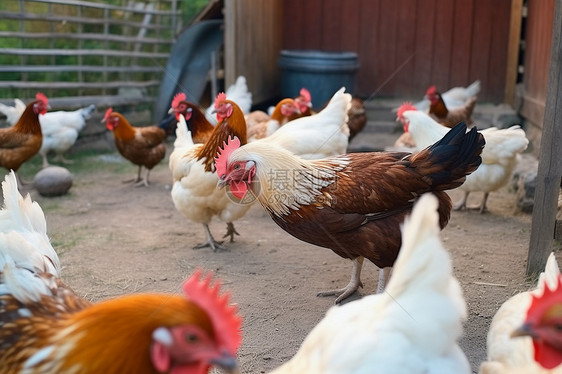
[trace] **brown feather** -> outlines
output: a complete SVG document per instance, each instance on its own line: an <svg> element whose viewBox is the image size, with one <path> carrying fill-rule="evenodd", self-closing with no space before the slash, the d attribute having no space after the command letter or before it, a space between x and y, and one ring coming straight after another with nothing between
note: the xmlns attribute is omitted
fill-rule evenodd
<svg viewBox="0 0 562 374"><path fill-rule="evenodd" d="M229 137L235 136L239 138L241 145L247 144L247 139L246 124L243 112L235 103L229 100L224 100L232 105L233 109L231 116L226 118L215 126L213 132L208 140L200 150L197 155L197 160L201 160L205 158L204 162L205 166L205 171L210 172L215 171L214 160L218 147L223 147L223 143L226 142Z"/></svg>
<svg viewBox="0 0 562 374"><path fill-rule="evenodd" d="M432 192L438 197L440 226L444 228L449 219L452 203L445 190L460 186L467 175L473 172L481 163L480 154L484 145L484 137L473 129L465 135L466 126L462 124L453 129L439 142L418 153L385 152L352 154L310 162L314 169L326 168L336 170L332 183L324 187L312 203L288 210L286 214L277 214L264 198L259 200L275 222L288 233L306 242L331 249L341 257L353 259L361 255L380 267L392 266L397 256L401 243L400 225L411 211L414 201L424 193ZM338 170L333 167L339 159L348 163ZM288 191L279 190L270 196L286 196ZM271 191L279 188L273 181L266 187ZM298 196L288 196L298 202Z"/></svg>
<svg viewBox="0 0 562 374"><path fill-rule="evenodd" d="M215 127L208 121L204 114L198 106L190 102L183 102L187 107L192 109L190 120L186 120L186 123L191 133L192 139L195 144L207 142L213 132Z"/></svg>
<svg viewBox="0 0 562 374"><path fill-rule="evenodd" d="M119 124L114 130L115 145L119 152L122 156L136 165L143 166L148 169L152 169L156 165L165 157L166 148L164 142L166 135L165 131L157 126L137 127L133 127L122 114L113 111L112 116L119 116Z"/></svg>
<svg viewBox="0 0 562 374"><path fill-rule="evenodd" d="M18 121L13 127L0 129L0 165L9 170L17 171L22 164L34 156L40 149L42 142L42 134L38 116L34 111L33 106L40 101L36 100L27 105L22 115Z"/></svg>
<svg viewBox="0 0 562 374"><path fill-rule="evenodd" d="M450 110L447 108L445 103L442 98L440 93L436 93L437 99L432 102L431 101L429 113L436 121L447 127L451 128L455 126L460 122L465 122L469 127L473 125L472 117L472 113L476 104L477 99L475 96L471 98L461 107Z"/></svg>

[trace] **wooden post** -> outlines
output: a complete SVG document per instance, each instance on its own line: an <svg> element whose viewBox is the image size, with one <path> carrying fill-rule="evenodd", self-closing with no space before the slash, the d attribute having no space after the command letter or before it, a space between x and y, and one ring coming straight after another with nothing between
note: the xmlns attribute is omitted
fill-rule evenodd
<svg viewBox="0 0 562 374"><path fill-rule="evenodd" d="M538 170L536 191L535 192L530 241L527 265L527 275L531 276L543 271L548 257L550 253L555 233L555 222L557 210L557 200L560 190L562 171L562 36L562 0L556 0L552 37L548 87L547 92Z"/></svg>

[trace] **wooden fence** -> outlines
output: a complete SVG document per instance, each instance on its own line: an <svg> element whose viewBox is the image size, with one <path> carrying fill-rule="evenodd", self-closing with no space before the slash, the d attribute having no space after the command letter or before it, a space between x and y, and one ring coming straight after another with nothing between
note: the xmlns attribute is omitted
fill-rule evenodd
<svg viewBox="0 0 562 374"><path fill-rule="evenodd" d="M42 91L49 96L53 107L62 108L76 107L92 103L99 105L116 105L129 102L150 102L154 101L174 39L181 26L181 18L177 0L163 0L139 2L129 1L122 6L90 1L64 0L3 0L0 9L0 98L10 99L15 97L26 98L34 97L36 91Z"/></svg>

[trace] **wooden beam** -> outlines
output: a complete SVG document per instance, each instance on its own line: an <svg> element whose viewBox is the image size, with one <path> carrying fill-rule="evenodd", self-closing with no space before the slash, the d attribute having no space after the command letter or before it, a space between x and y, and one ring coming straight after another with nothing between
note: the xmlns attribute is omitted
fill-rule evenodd
<svg viewBox="0 0 562 374"><path fill-rule="evenodd" d="M507 59L505 96L504 101L512 106L515 101L515 90L517 75L518 63L518 56L520 47L522 18L523 0L512 0L511 5L511 12L509 32L508 46Z"/></svg>
<svg viewBox="0 0 562 374"><path fill-rule="evenodd" d="M536 190L535 192L530 241L527 265L527 275L531 276L543 271L548 257L552 249L553 240L555 233L557 206L557 201L560 190L562 171L562 159L561 155L562 145L562 0L556 0L552 36L551 53L543 129L540 151Z"/></svg>

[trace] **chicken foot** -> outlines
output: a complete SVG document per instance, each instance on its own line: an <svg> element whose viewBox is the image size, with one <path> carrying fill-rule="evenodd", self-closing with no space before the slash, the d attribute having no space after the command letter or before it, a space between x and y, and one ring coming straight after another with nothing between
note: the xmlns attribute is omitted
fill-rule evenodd
<svg viewBox="0 0 562 374"><path fill-rule="evenodd" d="M223 239L229 237L230 235L230 241L231 243L234 242L234 235L240 235L236 230L232 222L228 222L227 225L227 231L225 235L224 234Z"/></svg>
<svg viewBox="0 0 562 374"><path fill-rule="evenodd" d="M363 287L360 277L363 262L364 258L360 256L352 260L353 264L352 272L350 281L347 286L341 289L332 290L320 292L316 295L321 297L328 296L338 296L335 301L336 305L340 303L359 289L359 287Z"/></svg>
<svg viewBox="0 0 562 374"><path fill-rule="evenodd" d="M141 171L142 167L143 166L139 165L137 176L136 178L128 179L129 180L125 180L121 183L132 183L136 184L141 181L142 181L141 176Z"/></svg>
<svg viewBox="0 0 562 374"><path fill-rule="evenodd" d="M487 210L486 205L489 194L488 192L485 192L482 200L480 204L480 205L467 206L466 203L468 198L469 192L465 192L463 198L457 203L453 206L453 210L457 211L460 210L464 209L471 210L479 210L479 213L484 214Z"/></svg>
<svg viewBox="0 0 562 374"><path fill-rule="evenodd" d="M208 247L212 248L215 253L219 250L223 251L227 251L228 249L226 247L222 246L223 241L217 242L212 235L209 228L208 224L203 224L203 225L205 229L206 237L206 241L193 247L195 249L199 249L203 248Z"/></svg>

